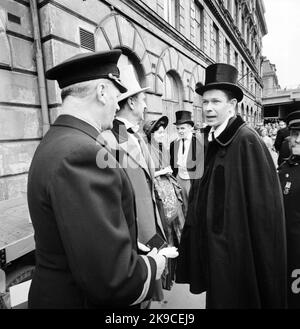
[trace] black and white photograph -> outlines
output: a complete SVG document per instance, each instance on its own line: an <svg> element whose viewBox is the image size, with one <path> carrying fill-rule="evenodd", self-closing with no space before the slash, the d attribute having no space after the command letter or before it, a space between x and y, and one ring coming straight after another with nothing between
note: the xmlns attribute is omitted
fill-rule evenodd
<svg viewBox="0 0 300 329"><path fill-rule="evenodd" d="M204 310L279 310L300 309L300 0L0 0L0 310L100 310L100 323L105 326L133 327L157 325L179 327L197 326Z"/></svg>

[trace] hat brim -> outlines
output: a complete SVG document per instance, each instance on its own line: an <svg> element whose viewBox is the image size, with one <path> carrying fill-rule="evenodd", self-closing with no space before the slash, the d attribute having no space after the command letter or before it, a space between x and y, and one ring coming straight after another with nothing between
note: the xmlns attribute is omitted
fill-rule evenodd
<svg viewBox="0 0 300 329"><path fill-rule="evenodd" d="M157 126L161 124L164 128L164 129L168 126L169 120L167 116L162 116L162 117L155 121L152 126L151 125L150 132L151 132L156 129Z"/></svg>
<svg viewBox="0 0 300 329"><path fill-rule="evenodd" d="M227 83L212 83L205 85L199 83L198 85L197 83L195 90L199 95L203 96L203 93L206 91L214 89L218 89L222 90L222 89L231 91L236 97L237 101L240 102L243 98L244 95L242 89L236 85L235 84Z"/></svg>
<svg viewBox="0 0 300 329"><path fill-rule="evenodd" d="M144 88L140 88L136 90L131 90L121 94L118 98L118 102L122 102L121 101L126 99L130 97L145 91L150 89L150 87L146 87Z"/></svg>
<svg viewBox="0 0 300 329"><path fill-rule="evenodd" d="M194 126L194 122L190 120L180 120L173 123L175 125L185 124L185 123L189 124L193 127Z"/></svg>

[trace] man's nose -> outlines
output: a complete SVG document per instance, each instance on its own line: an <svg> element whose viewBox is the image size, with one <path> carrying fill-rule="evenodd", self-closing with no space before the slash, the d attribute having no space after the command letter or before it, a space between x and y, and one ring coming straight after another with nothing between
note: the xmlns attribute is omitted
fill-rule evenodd
<svg viewBox="0 0 300 329"><path fill-rule="evenodd" d="M295 140L299 145L300 141L300 133L299 133L296 138Z"/></svg>
<svg viewBox="0 0 300 329"><path fill-rule="evenodd" d="M204 108L206 112L208 112L212 110L212 106L210 102L206 103L206 104Z"/></svg>

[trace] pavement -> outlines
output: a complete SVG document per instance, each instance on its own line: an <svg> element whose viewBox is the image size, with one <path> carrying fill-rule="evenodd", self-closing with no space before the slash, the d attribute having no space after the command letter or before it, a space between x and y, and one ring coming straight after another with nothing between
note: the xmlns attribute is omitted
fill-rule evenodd
<svg viewBox="0 0 300 329"><path fill-rule="evenodd" d="M189 284L174 284L170 291L166 290L163 290L164 294L164 300L161 302L152 302L150 308L153 309L205 309L205 301L206 293L198 294L196 295L189 292Z"/></svg>

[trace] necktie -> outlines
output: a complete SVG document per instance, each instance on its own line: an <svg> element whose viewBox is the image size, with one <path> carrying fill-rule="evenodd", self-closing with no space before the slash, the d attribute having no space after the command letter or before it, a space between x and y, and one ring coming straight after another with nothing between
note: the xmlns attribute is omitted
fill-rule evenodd
<svg viewBox="0 0 300 329"><path fill-rule="evenodd" d="M135 136L139 143L142 155L143 156L145 160L149 170L151 174L152 175L151 169L152 170L153 170L153 166L151 161L151 157L148 149L146 144L142 139L142 138L138 133L133 131L133 129L129 128L127 131L131 134Z"/></svg>
<svg viewBox="0 0 300 329"><path fill-rule="evenodd" d="M215 136L213 131L211 134L212 140L213 142L215 140Z"/></svg>
<svg viewBox="0 0 300 329"><path fill-rule="evenodd" d="M185 150L185 140L183 137L182 142L182 154L184 154Z"/></svg>

